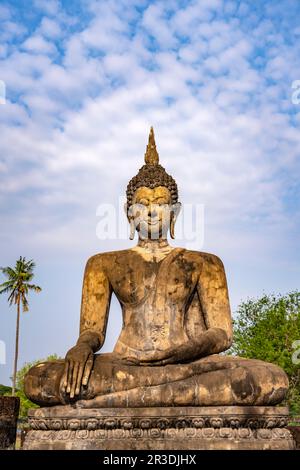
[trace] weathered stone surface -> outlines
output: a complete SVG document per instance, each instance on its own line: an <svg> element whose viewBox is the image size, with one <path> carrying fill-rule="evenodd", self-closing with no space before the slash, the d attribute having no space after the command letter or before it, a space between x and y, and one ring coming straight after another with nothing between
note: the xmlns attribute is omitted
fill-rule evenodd
<svg viewBox="0 0 300 470"><path fill-rule="evenodd" d="M284 371L276 365L257 360L218 355L232 345L232 322L226 276L222 261L212 254L170 246L167 239L169 233L174 239L174 227L180 208L176 183L160 164L152 128L145 156L145 164L128 185L126 211L133 238L136 229L139 238L137 246L129 249L97 254L87 261L83 283L79 338L75 346L68 351L65 360L38 364L27 373L24 384L26 395L34 402L42 406L75 404L74 408L61 406L57 408L38 410L31 415L31 428L26 439L26 448L151 448L155 449L254 448L289 448L293 445L289 432L281 424L285 418L269 407L281 403L288 389L288 380ZM104 343L112 293L121 304L123 318L122 331L112 353L95 354ZM234 412L229 410L228 405L236 405ZM257 407L269 405L259 412Z"/></svg>
<svg viewBox="0 0 300 470"><path fill-rule="evenodd" d="M89 384L82 390L81 399L77 406L92 408L97 407L132 407L155 406L182 406L248 405L271 405L279 403L284 396L288 385L286 376L282 370L275 365L256 360L249 360L241 358L215 355L185 364L180 364L161 366L142 366L128 365L111 353L103 353L94 357L94 369L90 377ZM64 361L55 361L38 365L31 370L26 379L27 388L34 390L35 401L42 405L60 403L60 397L58 393L58 386L64 370Z"/></svg>
<svg viewBox="0 0 300 470"><path fill-rule="evenodd" d="M66 360L40 364L33 367L25 378L25 392L32 401L42 406L65 404L80 400L83 407L103 407L251 405L274 405L282 401L288 388L288 379L283 370L273 364L227 356L220 358L217 354L229 348L232 342L232 323L225 271L221 260L215 255L169 246L167 239L168 231L174 239L174 225L180 209L176 182L160 165L152 128L145 156L145 164L136 176L130 182L127 189L127 216L133 231L137 230L139 237L138 245L130 249L97 254L89 259L84 275L80 324L80 336L75 346L67 353ZM95 355L104 343L112 292L116 295L122 307L123 321L122 331L112 353Z"/></svg>
<svg viewBox="0 0 300 470"><path fill-rule="evenodd" d="M14 447L16 436L18 413L19 413L20 399L17 397L8 397L0 396L0 449L13 449Z"/></svg>
<svg viewBox="0 0 300 470"><path fill-rule="evenodd" d="M288 420L288 409L284 407L177 407L145 408L111 408L81 410L68 406L60 406L33 410L29 414L29 421L31 429L26 436L24 449L101 449L105 450L150 449L157 450L224 449L294 449L294 442L291 434L286 428Z"/></svg>
<svg viewBox="0 0 300 470"><path fill-rule="evenodd" d="M287 428L291 433L295 442L295 446L297 450L300 450L300 426L296 426L295 425L291 426L288 426Z"/></svg>

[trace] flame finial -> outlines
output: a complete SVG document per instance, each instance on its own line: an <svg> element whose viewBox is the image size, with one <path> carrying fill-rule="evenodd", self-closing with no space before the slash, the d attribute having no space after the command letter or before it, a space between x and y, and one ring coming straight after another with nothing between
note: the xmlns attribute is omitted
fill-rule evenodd
<svg viewBox="0 0 300 470"><path fill-rule="evenodd" d="M159 156L156 147L156 146L153 127L151 126L150 130L148 143L145 154L145 161L146 165L158 165L159 163Z"/></svg>

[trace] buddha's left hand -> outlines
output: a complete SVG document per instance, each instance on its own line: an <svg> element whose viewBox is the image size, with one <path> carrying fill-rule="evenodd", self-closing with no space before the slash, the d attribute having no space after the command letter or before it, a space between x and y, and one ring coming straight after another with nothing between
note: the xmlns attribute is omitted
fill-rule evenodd
<svg viewBox="0 0 300 470"><path fill-rule="evenodd" d="M175 348L170 348L165 351L162 358L156 361L154 361L153 365L163 365L179 363L184 362L182 363L201 357L203 352L203 343L201 342L189 341L191 342L187 343Z"/></svg>
<svg viewBox="0 0 300 470"><path fill-rule="evenodd" d="M130 365L154 366L158 366L177 363L184 362L194 359L200 355L203 348L203 344L192 341L175 348L170 348L164 351L160 351L156 353L152 360L142 360L132 357L126 357L123 361Z"/></svg>
<svg viewBox="0 0 300 470"><path fill-rule="evenodd" d="M226 333L222 329L216 328L211 328L197 337L179 346L170 348L164 351L157 351L150 360L139 360L135 358L127 357L126 362L133 365L158 366L178 363L182 363L194 360L226 349L226 344L228 340Z"/></svg>

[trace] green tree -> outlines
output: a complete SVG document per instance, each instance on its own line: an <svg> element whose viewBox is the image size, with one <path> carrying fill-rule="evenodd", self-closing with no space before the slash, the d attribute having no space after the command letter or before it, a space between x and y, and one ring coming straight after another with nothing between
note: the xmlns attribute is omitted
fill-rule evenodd
<svg viewBox="0 0 300 470"><path fill-rule="evenodd" d="M2 267L0 269L7 279L8 280L0 285L0 294L9 293L8 300L10 305L15 304L17 308L16 335L15 342L15 350L13 374L13 378L12 395L15 396L16 384L17 365L18 359L19 337L20 312L21 306L22 305L23 312L29 311L28 297L29 291L41 292L41 288L38 286L30 283L34 276L33 272L35 264L32 260L26 261L26 257L20 257L14 268L8 267Z"/></svg>
<svg viewBox="0 0 300 470"><path fill-rule="evenodd" d="M250 299L245 302L241 303L237 310L235 319L233 323L234 329L234 342L229 353L248 358L255 358L276 364L283 368L289 377L290 387L286 401L293 413L300 413L300 365L296 359L295 348L295 341L300 341L300 292L296 291L283 295L265 295L258 299Z"/></svg>
<svg viewBox="0 0 300 470"><path fill-rule="evenodd" d="M0 384L0 396L9 395L11 395L11 391L13 389L9 386L5 386L7 385Z"/></svg>

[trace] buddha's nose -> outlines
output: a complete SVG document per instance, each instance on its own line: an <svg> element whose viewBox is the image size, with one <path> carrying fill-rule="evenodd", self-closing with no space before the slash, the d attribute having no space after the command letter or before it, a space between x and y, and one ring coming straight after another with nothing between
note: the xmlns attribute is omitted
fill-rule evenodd
<svg viewBox="0 0 300 470"><path fill-rule="evenodd" d="M148 207L148 216L153 218L157 216L158 214L157 210L157 206L152 204L151 206L151 203Z"/></svg>

